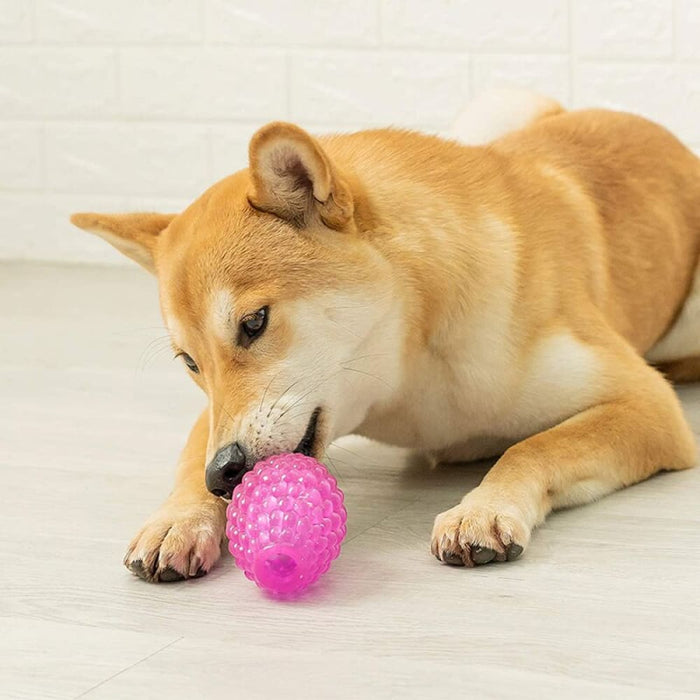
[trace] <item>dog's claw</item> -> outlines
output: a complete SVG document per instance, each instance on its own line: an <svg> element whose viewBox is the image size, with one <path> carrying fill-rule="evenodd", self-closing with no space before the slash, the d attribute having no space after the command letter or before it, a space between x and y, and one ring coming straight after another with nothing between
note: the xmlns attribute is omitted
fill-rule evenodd
<svg viewBox="0 0 700 700"><path fill-rule="evenodd" d="M140 578L146 580L150 579L150 575L144 566L142 560L138 559L140 560L135 560L128 564L128 569L134 574Z"/></svg>
<svg viewBox="0 0 700 700"><path fill-rule="evenodd" d="M496 552L490 548L478 546L471 546L471 557L474 564L479 565L485 564L491 562L496 556Z"/></svg>
<svg viewBox="0 0 700 700"><path fill-rule="evenodd" d="M507 548L506 553L506 557L507 561L512 561L516 559L521 555L523 551L523 547L515 543L511 543Z"/></svg>
<svg viewBox="0 0 700 700"><path fill-rule="evenodd" d="M184 580L185 576L171 567L167 567L158 573L158 579L162 582L173 582L177 581Z"/></svg>
<svg viewBox="0 0 700 700"><path fill-rule="evenodd" d="M170 566L161 570L149 571L144 565L143 561L139 559L128 564L127 567L133 574L142 579L148 581L171 582L175 582L183 580L187 577ZM206 575L207 571L201 567L189 578L199 578Z"/></svg>
<svg viewBox="0 0 700 700"><path fill-rule="evenodd" d="M459 554L451 552L443 552L441 560L445 563L454 566L464 566L464 562L462 558Z"/></svg>

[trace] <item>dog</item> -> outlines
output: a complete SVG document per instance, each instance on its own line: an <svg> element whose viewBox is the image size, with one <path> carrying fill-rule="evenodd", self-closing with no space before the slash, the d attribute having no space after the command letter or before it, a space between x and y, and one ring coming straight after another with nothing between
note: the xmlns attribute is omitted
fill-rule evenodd
<svg viewBox="0 0 700 700"><path fill-rule="evenodd" d="M554 509L583 504L664 470L687 469L696 463L696 442L669 381L700 380L700 160L664 128L635 115L602 110L567 111L551 99L530 95L514 100L482 100L464 113L456 126L463 142L404 130L382 129L315 138L294 123L274 122L260 128L249 143L249 167L215 184L180 214L74 214L73 223L103 238L158 277L163 318L186 371L208 396L209 407L196 421L181 457L172 494L130 543L124 564L147 581L170 581L205 575L217 562L224 532L226 499L257 460L289 450L320 457L331 440L350 433L421 451L442 462L467 461L501 455L479 485L434 521L430 549L441 562L468 567L517 559L527 547L533 530Z"/></svg>

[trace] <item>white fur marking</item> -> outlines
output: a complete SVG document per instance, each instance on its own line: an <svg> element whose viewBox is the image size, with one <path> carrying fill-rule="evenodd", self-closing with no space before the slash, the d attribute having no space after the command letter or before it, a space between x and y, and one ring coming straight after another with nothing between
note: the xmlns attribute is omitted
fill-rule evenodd
<svg viewBox="0 0 700 700"><path fill-rule="evenodd" d="M225 343L231 342L233 337L235 324L233 320L234 310L234 302L230 291L226 290L219 290L213 294L210 309L210 316L209 316L211 332L220 340Z"/></svg>
<svg viewBox="0 0 700 700"><path fill-rule="evenodd" d="M597 500L606 495L617 487L612 481L606 482L599 479L592 478L580 481L567 488L564 492L553 494L552 499L552 507L555 509L566 508L591 502Z"/></svg>
<svg viewBox="0 0 700 700"><path fill-rule="evenodd" d="M693 285L679 316L672 327L665 335L647 354L647 359L653 362L668 362L693 356L700 355L700 267L696 272Z"/></svg>
<svg viewBox="0 0 700 700"><path fill-rule="evenodd" d="M173 342L178 348L183 348L183 340L184 336L182 330L182 326L178 320L170 313L164 310L164 318L166 326Z"/></svg>
<svg viewBox="0 0 700 700"><path fill-rule="evenodd" d="M602 387L596 380L600 372L600 364L594 350L581 342L567 331L548 337L541 341L531 357L513 413L518 423L522 425L527 433L553 425L579 412L595 402Z"/></svg>
<svg viewBox="0 0 700 700"><path fill-rule="evenodd" d="M431 347L415 356L409 368L404 366L398 354L392 357L393 362L401 367L404 383L395 394L390 404L381 406L382 412L372 413L359 429L360 433L371 438L404 446L418 446L423 449L438 450L468 439L472 436L490 433L504 411L512 405L509 390L516 380L515 353L509 329L512 322L514 288L516 283L514 235L507 224L487 214L473 226L473 235L479 242L480 253L491 269L499 269L500 284L482 288L478 302L467 311L455 315L450 323L443 323L440 337L435 339L441 350L437 356ZM454 244L446 233L437 245L444 245L446 265L450 266L449 247ZM445 273L457 276L464 272L453 268Z"/></svg>

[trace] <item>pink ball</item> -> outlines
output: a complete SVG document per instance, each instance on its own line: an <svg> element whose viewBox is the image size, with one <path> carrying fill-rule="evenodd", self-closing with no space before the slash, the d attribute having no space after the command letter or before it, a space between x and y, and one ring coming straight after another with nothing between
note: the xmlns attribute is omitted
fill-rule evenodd
<svg viewBox="0 0 700 700"><path fill-rule="evenodd" d="M321 463L310 457L295 452L271 457L256 464L235 489L227 509L229 549L238 567L260 587L274 594L287 594L301 591L319 578L339 554L341 544L346 534L347 513L343 504L343 493L338 487L335 479Z"/></svg>

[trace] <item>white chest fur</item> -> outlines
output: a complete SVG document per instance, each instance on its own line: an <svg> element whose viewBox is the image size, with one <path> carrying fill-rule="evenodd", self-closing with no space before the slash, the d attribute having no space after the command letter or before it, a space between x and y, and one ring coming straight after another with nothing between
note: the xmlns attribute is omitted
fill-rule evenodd
<svg viewBox="0 0 700 700"><path fill-rule="evenodd" d="M406 353L411 358L401 373L401 384L390 400L374 407L358 430L361 434L385 442L432 451L439 451L476 440L506 445L552 426L594 403L600 392L601 367L594 349L584 344L564 326L548 328L533 343L529 329L523 329L523 304L517 300L518 268L516 232L494 217L485 214L469 234L477 241L482 270L473 277L484 282L476 286L464 263L452 262L460 248L446 241L444 274L452 280L455 300L464 294L465 304L455 301L453 314L434 330L430 345L419 352ZM498 270L498 280L494 284L493 270Z"/></svg>
<svg viewBox="0 0 700 700"><path fill-rule="evenodd" d="M447 361L424 357L414 381L401 402L383 414L376 414L362 426L361 433L382 441L438 452L461 444L466 453L459 456L463 459L482 456L483 443L507 445L554 425L594 403L601 389L600 378L601 364L592 348L587 347L566 330L561 330L538 341L528 355L518 360L511 356L506 338L494 343L491 353L479 362L467 354Z"/></svg>

